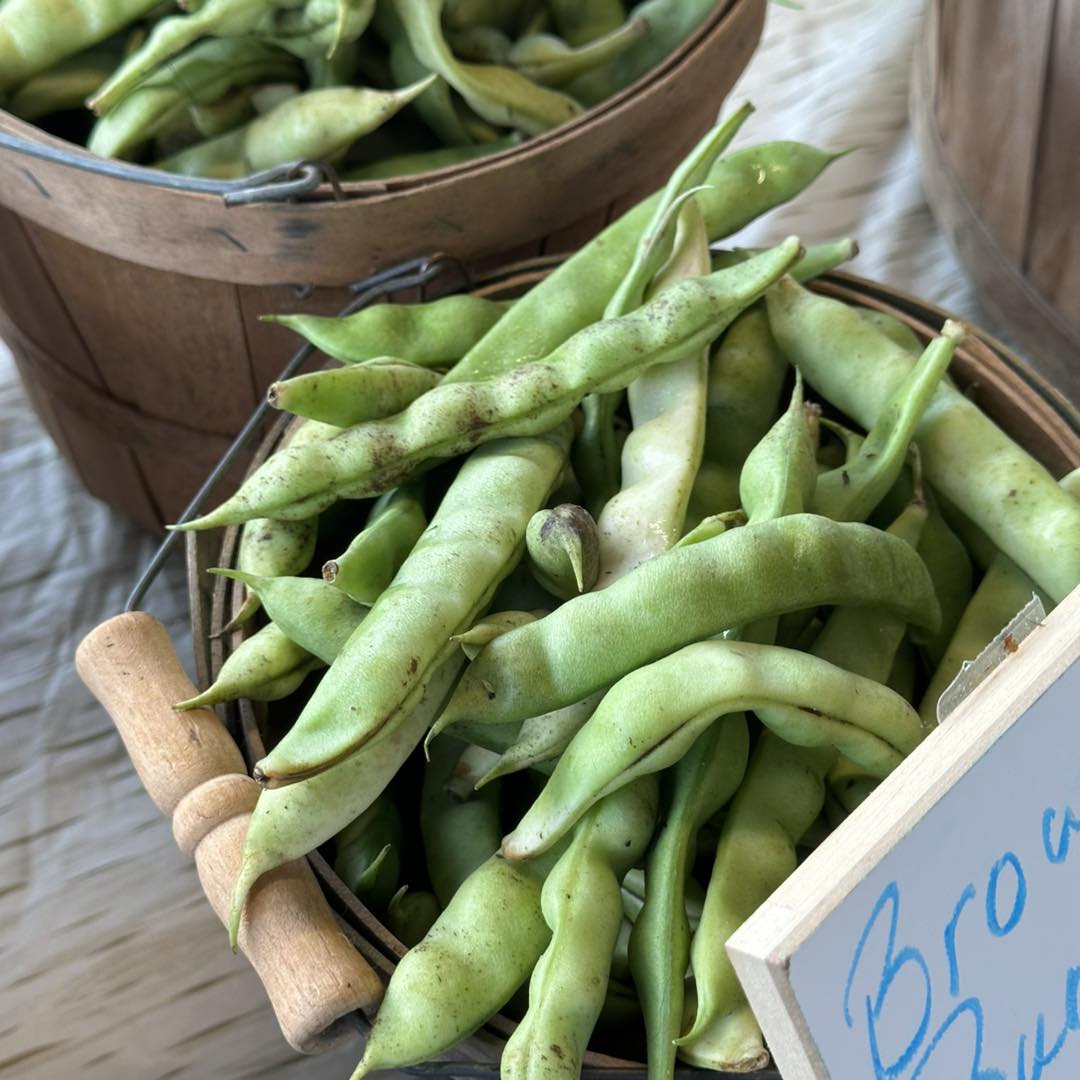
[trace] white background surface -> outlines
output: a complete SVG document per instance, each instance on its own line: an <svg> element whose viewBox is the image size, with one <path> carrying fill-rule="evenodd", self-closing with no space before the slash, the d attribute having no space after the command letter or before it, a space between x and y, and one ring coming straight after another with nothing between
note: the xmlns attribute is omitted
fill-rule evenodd
<svg viewBox="0 0 1080 1080"><path fill-rule="evenodd" d="M156 541L83 492L38 425L23 396L9 358L0 348L0 794L0 1075L38 1080L72 1076L118 1080L162 1080L166 1077L347 1077L356 1055L348 1049L321 1059L300 1059L283 1043L254 974L227 949L224 933L203 899L192 867L176 849L169 826L142 792L111 724L82 687L72 668L73 651L85 631L122 608L126 594ZM908 77L921 7L919 0L808 0L802 13L772 6L763 44L731 99L751 99L757 108L739 143L780 137L860 150L833 166L806 197L740 234L746 245L796 232L808 242L853 234L863 247L853 271L900 286L980 322L968 283L923 203L907 120ZM146 604L183 641L186 615L182 571L176 569Z"/></svg>

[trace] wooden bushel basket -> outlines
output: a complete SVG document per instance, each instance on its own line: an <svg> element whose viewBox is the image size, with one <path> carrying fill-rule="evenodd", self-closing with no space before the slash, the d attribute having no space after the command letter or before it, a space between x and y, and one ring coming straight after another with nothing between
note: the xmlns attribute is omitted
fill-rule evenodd
<svg viewBox="0 0 1080 1080"><path fill-rule="evenodd" d="M1031 363L1076 401L1080 398L1080 213L1076 210L1080 183L1080 2L1076 0L1035 0L1016 4L997 0L932 0L928 5L912 81L911 115L927 198L994 319L1026 353Z"/></svg>
<svg viewBox="0 0 1080 1080"><path fill-rule="evenodd" d="M0 111L0 133L75 153L83 168L0 150L0 335L11 347L35 408L63 453L91 491L152 529L174 519L218 459L294 348L293 334L257 320L267 312L335 313L347 302L347 284L420 252L439 250L471 267L529 255L573 250L618 214L657 187L711 123L756 46L764 22L765 0L730 0L670 56L636 83L567 124L488 158L398 180L345 183L337 194L326 184L302 202L226 207L219 196L116 179L92 169L99 160Z"/></svg>
<svg viewBox="0 0 1080 1080"><path fill-rule="evenodd" d="M1080 465L1080 413L1001 343L972 326L970 336L956 354L949 372L995 422L1059 477ZM206 574L207 567L233 565L240 528L232 527L220 532L188 533L188 567L192 625L201 682L212 680L228 652L229 641L217 635L243 600L233 582ZM308 858L328 900L360 954L380 977L387 980L405 949L401 942L363 905L356 900L320 852ZM949 315L940 309L887 287L844 273L830 273L812 285L822 293L890 313L910 326L923 341L929 341ZM275 710L288 709L288 703L254 706L242 700L224 708L230 729L238 736L249 764L264 754L269 730L282 727L275 720ZM496 1077L499 1049L514 1027L512 1020L498 1015L480 1032L457 1048L452 1056L458 1062L486 1063ZM645 1079L646 1067L615 1046L586 1054L585 1066L592 1077L603 1076L606 1070L620 1070L612 1075ZM546 267L529 266L518 273L505 273L496 284L476 290L488 296L515 296L555 264L553 259ZM259 447L251 467L257 466L271 452L285 425L284 419ZM454 1074L454 1062L448 1061L431 1071ZM775 1071L750 1074L760 1080L779 1080ZM693 1074L691 1067L680 1067L680 1074Z"/></svg>

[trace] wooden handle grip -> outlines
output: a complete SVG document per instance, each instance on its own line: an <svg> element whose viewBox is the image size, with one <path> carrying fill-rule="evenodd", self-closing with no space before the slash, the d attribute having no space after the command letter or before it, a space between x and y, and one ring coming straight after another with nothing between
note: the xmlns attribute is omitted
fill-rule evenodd
<svg viewBox="0 0 1080 1080"><path fill-rule="evenodd" d="M240 866L248 822L261 789L246 773L244 761L235 743L212 710L174 711L173 704L196 694L176 655L164 626L150 615L136 612L117 616L90 632L77 649L76 667L83 680L112 717L144 787L162 812L172 817L175 838L182 851L194 858L205 894L223 923L227 920L233 884ZM342 933L307 863L301 859L264 876L251 891L240 927L239 944L260 976L285 1037L294 1048L306 1054L325 1049L356 1031L349 1018L359 1009L372 1014L382 996L382 981Z"/></svg>
<svg viewBox="0 0 1080 1080"><path fill-rule="evenodd" d="M381 980L340 930L308 863L298 859L264 875L251 890L240 926L238 944L261 978L286 1040L304 1054L321 1051L353 1035L358 1030L350 1018L359 1009L372 1016L384 992ZM248 776L229 775L205 783L181 802L173 818L174 835L181 850L194 857L202 885L211 905L223 923L227 921L232 890L241 862L245 832L261 788Z"/></svg>
<svg viewBox="0 0 1080 1080"><path fill-rule="evenodd" d="M240 751L213 711L201 708L179 713L171 706L198 693L180 664L165 627L154 617L142 612L120 614L97 627L82 640L76 653L76 667L81 678L112 718L145 789L161 811L170 817L182 797L205 781L224 773L247 773Z"/></svg>

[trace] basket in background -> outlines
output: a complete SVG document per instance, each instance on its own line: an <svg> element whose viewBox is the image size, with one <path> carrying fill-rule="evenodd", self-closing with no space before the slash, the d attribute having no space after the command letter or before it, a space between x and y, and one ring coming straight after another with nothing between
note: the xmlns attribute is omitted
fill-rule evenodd
<svg viewBox="0 0 1080 1080"><path fill-rule="evenodd" d="M37 413L89 490L153 530L176 518L296 346L293 334L257 320L266 312L334 313L346 304L348 283L420 252L439 250L474 269L526 255L573 250L633 203L664 183L672 168L711 124L755 49L764 22L765 0L729 0L663 62L628 88L564 125L490 157L399 180L324 185L305 201L226 208L220 196L131 182L93 170L97 158L0 111L0 132L69 152L81 167L0 151L0 334L10 346Z"/></svg>

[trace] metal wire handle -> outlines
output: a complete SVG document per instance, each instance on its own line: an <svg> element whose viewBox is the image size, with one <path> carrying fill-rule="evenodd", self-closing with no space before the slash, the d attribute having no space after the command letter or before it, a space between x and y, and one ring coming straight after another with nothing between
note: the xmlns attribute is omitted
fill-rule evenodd
<svg viewBox="0 0 1080 1080"><path fill-rule="evenodd" d="M286 201L309 195L324 183L329 183L338 199L345 198L336 173L332 166L320 161L302 160L281 164L238 179L222 180L183 176L143 166L98 157L83 151L52 146L0 130L0 148L76 169L143 185L200 194L221 195L226 206L233 206Z"/></svg>

